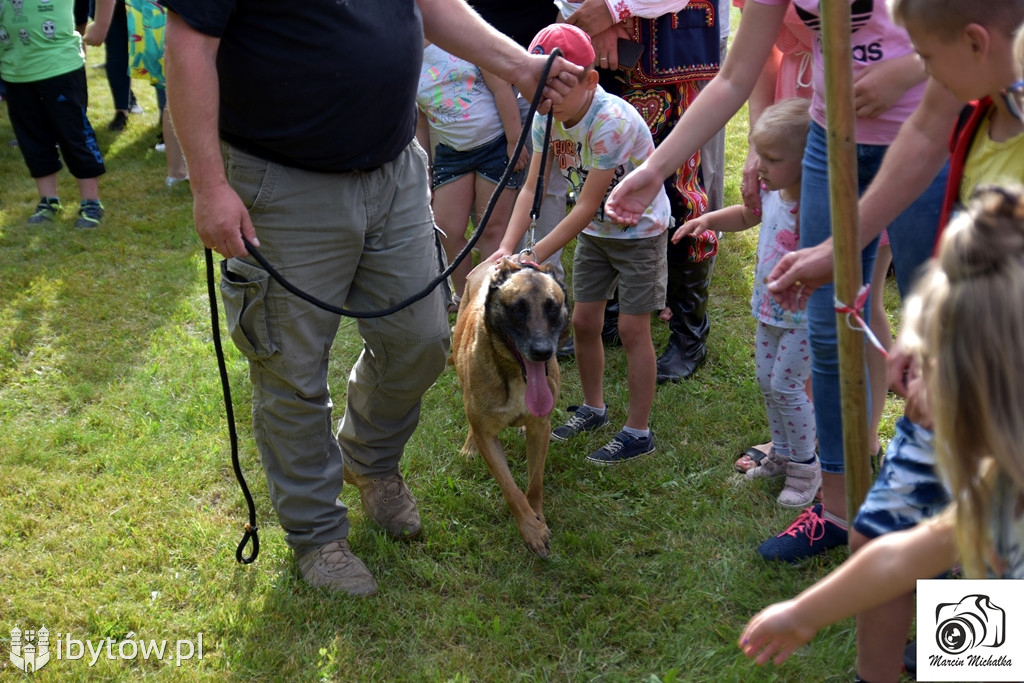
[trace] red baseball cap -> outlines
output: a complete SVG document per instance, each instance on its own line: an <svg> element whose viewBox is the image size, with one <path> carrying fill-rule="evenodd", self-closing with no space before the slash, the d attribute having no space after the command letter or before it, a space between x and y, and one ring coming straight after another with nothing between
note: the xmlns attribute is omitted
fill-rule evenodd
<svg viewBox="0 0 1024 683"><path fill-rule="evenodd" d="M563 57L578 66L589 67L593 65L595 60L595 53L589 35L581 29L568 23L556 23L546 27L537 34L529 46L529 53L545 55L550 54L554 48L560 49Z"/></svg>

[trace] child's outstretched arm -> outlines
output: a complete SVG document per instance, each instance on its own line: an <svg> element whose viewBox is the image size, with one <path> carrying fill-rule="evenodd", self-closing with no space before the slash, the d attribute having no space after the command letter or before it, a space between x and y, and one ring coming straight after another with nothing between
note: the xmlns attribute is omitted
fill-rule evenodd
<svg viewBox="0 0 1024 683"><path fill-rule="evenodd" d="M88 46L98 46L103 44L109 29L111 23L115 5L115 0L98 0L95 4L94 20L87 25L83 40Z"/></svg>
<svg viewBox="0 0 1024 683"><path fill-rule="evenodd" d="M952 567L957 560L952 505L938 517L923 522L908 530L886 534L870 542L854 554L837 569L793 599L768 606L749 621L739 640L739 647L760 666L771 660L777 665L781 664L798 648L811 640L820 628L888 602L914 589L916 579L933 577Z"/></svg>
<svg viewBox="0 0 1024 683"><path fill-rule="evenodd" d="M542 262L563 247L589 225L600 208L615 174L615 169L600 170L591 169L588 173L574 207L558 225L535 245L534 250L538 262Z"/></svg>
<svg viewBox="0 0 1024 683"><path fill-rule="evenodd" d="M615 221L628 225L635 225L657 194L664 181L725 125L747 100L753 90L762 69L773 50L775 40L782 25L788 3L774 4L751 2L746 5L732 45L718 75L713 78L690 106L665 140L659 145L648 159L629 174L614 188L606 204L606 211Z"/></svg>
<svg viewBox="0 0 1024 683"><path fill-rule="evenodd" d="M529 226L531 221L530 215L537 191L537 182L541 161L541 154L532 154L526 179L517 197L514 206L505 234L497 250L486 259L484 263L497 262L504 256L510 256L516 253L519 245Z"/></svg>
<svg viewBox="0 0 1024 683"><path fill-rule="evenodd" d="M750 228L760 223L760 217L743 205L736 205L706 213L681 225L672 235L671 239L672 243L678 243L684 236L691 235L695 236L709 230L725 232L739 232Z"/></svg>
<svg viewBox="0 0 1024 683"><path fill-rule="evenodd" d="M518 158L513 160L512 156L519 137L522 132L522 119L514 90L509 82L488 71L481 69L484 81L493 94L505 134L507 145L507 153L515 171L520 171L526 168L529 158L529 153L525 144ZM528 129L526 135L531 134Z"/></svg>

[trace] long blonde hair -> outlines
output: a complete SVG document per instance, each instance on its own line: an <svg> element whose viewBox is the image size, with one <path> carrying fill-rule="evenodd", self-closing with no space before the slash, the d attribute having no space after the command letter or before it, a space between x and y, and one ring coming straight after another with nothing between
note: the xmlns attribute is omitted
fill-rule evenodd
<svg viewBox="0 0 1024 683"><path fill-rule="evenodd" d="M1009 476L1019 491L1024 491L1024 278L1024 196L1020 189L980 187L968 212L957 217L943 233L937 255L919 281L907 306L907 344L922 363L933 413L938 463L950 482L956 506L957 541L965 567L970 575L983 576L992 554L990 523L992 512L991 490L997 476Z"/></svg>

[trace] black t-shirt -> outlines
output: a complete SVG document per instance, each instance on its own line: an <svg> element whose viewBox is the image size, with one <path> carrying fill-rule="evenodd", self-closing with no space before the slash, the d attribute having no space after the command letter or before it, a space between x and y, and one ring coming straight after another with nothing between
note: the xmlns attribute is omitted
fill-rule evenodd
<svg viewBox="0 0 1024 683"><path fill-rule="evenodd" d="M264 159L314 171L334 172L375 167L392 160L413 140L416 122L415 98L422 59L423 35L421 16L414 0L302 0L161 0L168 9L180 15L195 30L220 39L217 63L220 85L220 134L225 140Z"/></svg>
<svg viewBox="0 0 1024 683"><path fill-rule="evenodd" d="M479 13L484 20L526 48L539 31L546 26L556 22L559 13L551 0L469 0L469 4Z"/></svg>

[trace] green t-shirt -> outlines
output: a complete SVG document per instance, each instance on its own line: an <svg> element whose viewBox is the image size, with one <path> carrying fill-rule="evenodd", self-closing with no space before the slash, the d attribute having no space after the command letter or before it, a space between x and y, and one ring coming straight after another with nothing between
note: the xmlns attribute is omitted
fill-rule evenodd
<svg viewBox="0 0 1024 683"><path fill-rule="evenodd" d="M53 77L76 70L84 65L84 55L81 38L75 29L73 6L74 0L0 0L0 74L4 80L13 83L33 82Z"/></svg>

